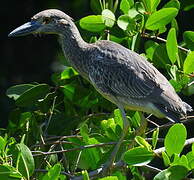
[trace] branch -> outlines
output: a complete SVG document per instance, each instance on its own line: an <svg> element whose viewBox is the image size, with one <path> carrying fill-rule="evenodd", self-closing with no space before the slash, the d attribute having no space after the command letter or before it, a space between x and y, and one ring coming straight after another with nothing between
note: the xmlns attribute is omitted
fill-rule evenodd
<svg viewBox="0 0 194 180"><path fill-rule="evenodd" d="M95 170L88 173L90 178L91 179L96 178L101 176L102 168L102 167ZM125 169L127 166L127 164L122 161L117 161L119 162L114 163L112 169L113 170L118 169L122 169L120 168ZM145 165L142 167L145 167L154 172L158 173L162 171L162 170L149 165ZM157 155L159 155L166 150L165 149L164 147L161 148L157 148L159 149L154 150L154 153ZM191 138L187 140L186 141L184 145L185 146L189 145L193 143L194 143L194 138ZM75 177L70 180L82 180L83 178L83 176L77 176L79 177Z"/></svg>
<svg viewBox="0 0 194 180"><path fill-rule="evenodd" d="M162 148L159 148L155 150L154 151L155 154L159 156L161 155L161 153L165 151L165 147L160 147ZM189 138L191 139L187 139L184 145L184 147L190 145L194 143L194 138Z"/></svg>

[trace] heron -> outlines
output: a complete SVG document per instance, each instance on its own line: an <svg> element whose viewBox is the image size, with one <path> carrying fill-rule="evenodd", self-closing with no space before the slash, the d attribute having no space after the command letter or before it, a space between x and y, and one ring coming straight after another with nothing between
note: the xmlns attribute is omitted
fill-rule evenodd
<svg viewBox="0 0 194 180"><path fill-rule="evenodd" d="M121 136L114 149L109 160L104 168L111 167L115 160L115 157L119 149L124 138L128 132L129 128L129 122L125 113L126 109L149 113L159 118L165 118L173 122L179 122L180 118L187 115L187 111L192 111L192 107L186 103L182 101L166 78L148 61L142 56L117 43L106 40L100 40L94 43L88 43L83 40L72 18L60 10L54 9L49 9L40 12L33 16L30 21L15 29L8 35L9 37L22 36L30 34L57 34L60 40L61 46L65 56L73 67L77 70L82 77L89 81L102 96L116 105L120 110L123 121L123 130Z"/></svg>

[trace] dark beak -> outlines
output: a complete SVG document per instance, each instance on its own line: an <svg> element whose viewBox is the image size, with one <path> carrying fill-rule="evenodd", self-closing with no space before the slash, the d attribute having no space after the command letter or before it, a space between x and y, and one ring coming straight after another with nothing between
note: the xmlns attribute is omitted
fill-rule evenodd
<svg viewBox="0 0 194 180"><path fill-rule="evenodd" d="M34 32L36 32L36 30L42 25L38 22L32 21L27 23L26 23L12 31L8 36L8 37L12 37L23 36L30 34Z"/></svg>

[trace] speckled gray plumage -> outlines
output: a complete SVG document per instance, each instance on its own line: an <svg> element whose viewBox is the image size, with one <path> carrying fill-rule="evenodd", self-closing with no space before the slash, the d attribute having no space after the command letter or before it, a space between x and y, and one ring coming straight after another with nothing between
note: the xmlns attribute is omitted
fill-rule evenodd
<svg viewBox="0 0 194 180"><path fill-rule="evenodd" d="M119 107L123 107L130 109L151 113L160 118L165 117L173 121L178 121L180 117L186 115L186 112L193 110L190 106L181 100L173 88L164 76L151 64L143 57L132 51L120 45L113 42L104 40L91 44L86 43L81 37L77 28L70 17L61 11L51 9L53 10L46 10L39 13L32 18L32 21L37 21L43 25L34 32L32 33L48 33L57 34L60 36L60 40L64 54L74 68L86 79L91 82L94 87L106 98L117 105ZM49 18L50 22L44 25L44 18Z"/></svg>

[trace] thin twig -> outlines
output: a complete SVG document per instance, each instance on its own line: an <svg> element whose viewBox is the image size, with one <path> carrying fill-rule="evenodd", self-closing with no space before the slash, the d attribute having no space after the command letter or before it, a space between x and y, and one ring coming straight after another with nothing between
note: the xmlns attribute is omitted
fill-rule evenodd
<svg viewBox="0 0 194 180"><path fill-rule="evenodd" d="M82 136L78 135L70 135L68 136L52 136L45 139L45 141L47 141L55 139L62 139L75 138L84 138Z"/></svg>
<svg viewBox="0 0 194 180"><path fill-rule="evenodd" d="M51 119L53 114L56 101L57 96L55 96L53 100L52 107L51 108L50 115L48 119L48 123L47 121L46 125L44 132L44 135L48 133L47 132Z"/></svg>
<svg viewBox="0 0 194 180"><path fill-rule="evenodd" d="M144 33L143 35L142 33L142 37L144 37L158 40L166 43L168 41L160 37L147 34L148 33ZM180 46L178 46L179 49L186 52L186 53L190 52L190 50L182 47Z"/></svg>
<svg viewBox="0 0 194 180"><path fill-rule="evenodd" d="M158 173L162 171L161 169L148 165L145 165L143 166L154 172Z"/></svg>
<svg viewBox="0 0 194 180"><path fill-rule="evenodd" d="M186 118L184 117L180 119L182 120L181 123L186 124L190 122L191 122L192 118L194 121L194 116L187 116ZM169 128L170 127L175 124L173 122L169 122L169 123L162 125L158 127L156 127L160 129L160 130ZM145 133L146 135L156 130L156 128L152 128L154 129L152 129Z"/></svg>
<svg viewBox="0 0 194 180"><path fill-rule="evenodd" d="M79 144L73 142L67 141L61 141L59 140L57 141L45 142L43 145L42 143L36 144L31 146L31 148L37 147L48 146L46 145L60 144L70 144L79 146Z"/></svg>
<svg viewBox="0 0 194 180"><path fill-rule="evenodd" d="M38 154L33 154L34 158L35 156L48 155L61 153L74 151L86 149L90 148L101 147L105 146L114 145L118 143L116 142L109 142L107 143L103 143L97 144L87 145L74 148L64 150L58 151L49 152L35 151L31 151L32 153L36 153Z"/></svg>

